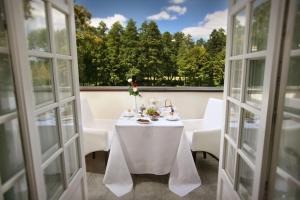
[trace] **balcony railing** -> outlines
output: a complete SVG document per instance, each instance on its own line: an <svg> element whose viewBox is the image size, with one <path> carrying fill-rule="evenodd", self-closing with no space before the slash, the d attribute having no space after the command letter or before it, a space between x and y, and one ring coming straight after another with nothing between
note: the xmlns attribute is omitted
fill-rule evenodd
<svg viewBox="0 0 300 200"><path fill-rule="evenodd" d="M223 88L195 87L140 87L142 97L137 100L140 107L143 103L145 106L149 104L151 98L160 99L162 102L165 99L170 99L175 107L177 111L180 115L182 119L193 118L202 118L206 107L207 102L209 98L216 98L223 99ZM122 87L81 87L80 95L86 98L89 103L93 113L96 118L111 119L115 119L119 118L121 114L124 110L131 109L134 107L134 97L129 95L127 86Z"/></svg>

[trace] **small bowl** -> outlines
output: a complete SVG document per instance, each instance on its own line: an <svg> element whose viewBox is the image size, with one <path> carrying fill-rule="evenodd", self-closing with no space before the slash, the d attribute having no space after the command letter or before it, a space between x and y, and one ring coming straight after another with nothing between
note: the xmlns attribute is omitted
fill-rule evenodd
<svg viewBox="0 0 300 200"><path fill-rule="evenodd" d="M158 121L160 116L158 115L153 115L155 116L151 116L151 121Z"/></svg>

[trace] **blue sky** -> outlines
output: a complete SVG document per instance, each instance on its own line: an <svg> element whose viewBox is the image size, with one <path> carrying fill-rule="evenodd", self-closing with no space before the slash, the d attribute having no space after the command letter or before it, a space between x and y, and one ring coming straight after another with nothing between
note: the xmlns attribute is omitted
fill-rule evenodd
<svg viewBox="0 0 300 200"><path fill-rule="evenodd" d="M228 0L75 0L75 3L83 5L92 13L92 25L97 25L100 21L104 21L110 27L113 22L118 21L125 26L127 21L131 18L136 21L138 27L144 20L152 20L156 21L162 33L163 32L168 31L172 33L179 31L182 31L187 34L191 34L194 39L202 38L207 39L212 29L221 27L226 29Z"/></svg>

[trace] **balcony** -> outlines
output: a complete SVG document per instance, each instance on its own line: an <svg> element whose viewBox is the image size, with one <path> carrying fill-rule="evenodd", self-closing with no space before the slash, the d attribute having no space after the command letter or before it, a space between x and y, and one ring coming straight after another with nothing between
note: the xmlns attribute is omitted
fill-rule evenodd
<svg viewBox="0 0 300 200"><path fill-rule="evenodd" d="M152 175L148 174L142 175L132 175L134 185L133 190L120 198L121 199L198 199L200 196L204 199L216 199L218 170L218 161L214 158L207 154L198 153L196 159L196 166L203 185L194 190L182 198L178 196L169 190L168 185L169 175ZM209 98L214 98L223 99L223 92L222 88L208 88L188 87L184 88L166 87L140 87L142 97L138 98L138 105L148 105L151 98L171 100L172 104L176 107L176 112L180 113L181 119L189 119L202 118ZM95 117L102 119L118 119L123 111L133 107L133 97L128 94L128 87L81 87L80 96L86 98L90 106ZM100 151L86 155L86 159L87 179L89 199L118 199L103 183L103 179L105 171L105 156L104 152Z"/></svg>

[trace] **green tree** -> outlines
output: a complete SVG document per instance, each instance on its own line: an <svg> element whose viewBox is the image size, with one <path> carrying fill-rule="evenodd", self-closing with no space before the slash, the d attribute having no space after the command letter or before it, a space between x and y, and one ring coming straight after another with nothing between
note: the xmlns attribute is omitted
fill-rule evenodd
<svg viewBox="0 0 300 200"><path fill-rule="evenodd" d="M208 60L206 64L202 69L200 73L201 81L202 79L202 84L204 84L208 86L219 86L223 85L224 80L223 75L224 77L224 69L225 65L224 58L225 60L225 55L226 37L224 29L221 28L217 30L215 29L212 31L206 44L206 48L208 53Z"/></svg>
<svg viewBox="0 0 300 200"><path fill-rule="evenodd" d="M75 16L76 32L77 50L78 58L79 76L79 80L81 84L89 84L90 82L90 78L88 72L88 63L86 63L86 50L85 46L87 45L86 42L86 38L87 30L89 26L91 15L83 6L79 5L75 5L74 8Z"/></svg>
<svg viewBox="0 0 300 200"><path fill-rule="evenodd" d="M173 43L174 43L172 36L169 32L165 32L162 36L162 47L163 45L162 54L162 61L161 70L164 76L163 78L166 78L168 83L177 75L176 52L175 47Z"/></svg>
<svg viewBox="0 0 300 200"><path fill-rule="evenodd" d="M95 28L90 26L90 22L91 14L82 6L75 5L74 9L75 13L76 29L76 36L78 57L79 75L80 85L108 85L109 83L110 77L108 65L107 50L105 42L105 35L101 35L99 31Z"/></svg>
<svg viewBox="0 0 300 200"><path fill-rule="evenodd" d="M115 23L109 31L103 20L95 27L91 26L91 14L83 6L75 5L75 12L76 34L80 80L80 85L127 85L127 78L135 75L140 85L176 85L199 86L203 85L210 86L221 86L223 82L225 51L225 32L223 29L213 30L207 42L203 38L193 42L192 36L179 32L172 35L168 32L161 34L159 29L156 23L152 21L142 23L141 27L137 30L136 23L132 19L128 21L127 25L124 30L119 22ZM39 41L46 41L47 36L45 30L38 30L28 36L30 46L45 46L46 44L38 44L30 42L34 38L40 38ZM60 42L64 43L64 34L61 34Z"/></svg>
<svg viewBox="0 0 300 200"><path fill-rule="evenodd" d="M221 28L217 30L215 28L210 35L206 45L207 52L211 55L217 54L223 50L225 48L226 44L226 39L225 30Z"/></svg>
<svg viewBox="0 0 300 200"><path fill-rule="evenodd" d="M202 38L201 38L197 40L196 43L197 46L206 46L206 41Z"/></svg>
<svg viewBox="0 0 300 200"><path fill-rule="evenodd" d="M75 18L76 31L80 31L84 30L89 29L90 26L89 26L91 18L91 14L84 6L75 4L77 5L74 6Z"/></svg>
<svg viewBox="0 0 300 200"><path fill-rule="evenodd" d="M122 26L119 22L115 22L112 26L107 35L107 43L106 41L107 47L107 56L109 60L109 64L110 76L111 76L110 80L110 84L113 85L120 85L125 82L126 78L125 76L126 70L123 70L120 63L120 54L121 40L121 36L123 32L124 31Z"/></svg>
<svg viewBox="0 0 300 200"><path fill-rule="evenodd" d="M103 21L101 21L98 26L96 30L97 30L97 34L102 38L105 39L106 35L106 33L108 30L107 26L106 25Z"/></svg>
<svg viewBox="0 0 300 200"><path fill-rule="evenodd" d="M222 51L218 53L213 56L210 56L209 59L203 67L203 68L200 69L199 76L203 85L208 86L222 86L224 83L224 76L225 56L225 49L222 50Z"/></svg>
<svg viewBox="0 0 300 200"><path fill-rule="evenodd" d="M178 58L177 63L179 67L179 75L184 78L184 85L195 86L200 85L201 83L200 73L202 68L204 67L207 61L207 57L205 48L204 47L194 46L190 48L187 47L189 46L183 44L182 46L181 44L180 52Z"/></svg>
<svg viewBox="0 0 300 200"><path fill-rule="evenodd" d="M139 56L138 63L140 71L141 71L141 75L148 80L151 85L155 85L157 80L163 76L161 69L162 61L161 51L162 47L161 38L161 34L156 23L157 22L152 21L148 23L144 21L141 27L139 35Z"/></svg>
<svg viewBox="0 0 300 200"><path fill-rule="evenodd" d="M130 78L133 76L139 77L140 70L138 68L138 59L139 55L138 48L139 43L138 42L138 33L135 21L131 19L130 19L127 24L127 25L121 37L120 59L120 64L122 68L122 69L126 74L126 79Z"/></svg>
<svg viewBox="0 0 300 200"><path fill-rule="evenodd" d="M181 44L183 41L185 37L184 33L180 32L176 32L173 36L173 40L174 44L173 42L174 46L174 50L177 51L176 54L177 55Z"/></svg>

